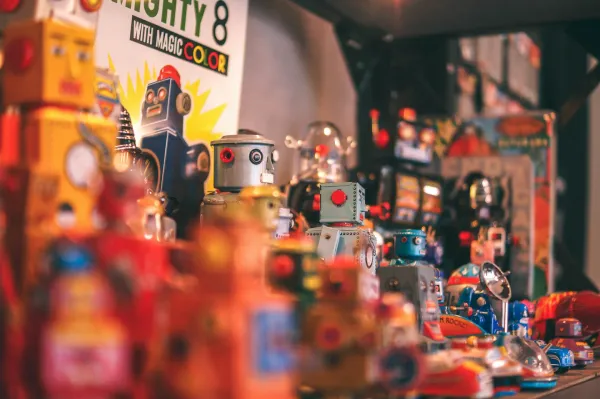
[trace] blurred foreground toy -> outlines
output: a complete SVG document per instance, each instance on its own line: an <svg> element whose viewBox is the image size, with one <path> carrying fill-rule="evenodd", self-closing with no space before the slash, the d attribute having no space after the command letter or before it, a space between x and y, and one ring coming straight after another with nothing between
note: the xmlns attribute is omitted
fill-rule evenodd
<svg viewBox="0 0 600 399"><path fill-rule="evenodd" d="M570 349L574 355L574 362L578 368L582 368L593 363L594 359L594 353L588 344L583 338L582 333L582 325L577 319L569 318L558 319L556 323L556 337L550 341L551 344L558 347Z"/></svg>
<svg viewBox="0 0 600 399"><path fill-rule="evenodd" d="M493 377L494 389L494 396L507 396L517 394L521 389L521 383L523 376L523 369L520 363L507 357L502 349L494 345L494 341L493 337L471 337L469 338L460 338L452 340L452 349L458 351L465 358L474 361L489 369Z"/></svg>
<svg viewBox="0 0 600 399"><path fill-rule="evenodd" d="M3 68L3 101L5 106L19 109L21 121L15 131L2 131L2 153L19 154L3 159L14 159L14 164L25 166L34 173L50 173L59 176L58 203L54 210L60 227L89 232L93 227L94 196L91 191L93 179L98 175L100 166L112 166L117 126L113 121L89 112L96 103L93 83L96 77L96 68L94 62L94 31L53 18L41 20L23 21L9 25L4 32L5 61Z"/></svg>
<svg viewBox="0 0 600 399"><path fill-rule="evenodd" d="M51 318L42 335L41 362L43 383L48 397L59 397L67 399L73 399L85 397L104 397L127 392L130 381L130 351L128 345L126 328L112 314L114 304L108 284L90 270L84 270L78 272L66 273L54 283L51 299Z"/></svg>
<svg viewBox="0 0 600 399"><path fill-rule="evenodd" d="M423 372L420 353L417 349L418 333L415 324L414 308L399 294L384 295L379 302L379 290L377 278L358 266L352 258L340 256L321 270L322 282L319 301L308 310L302 326L301 341L303 356L301 360L301 383L326 397L334 395L367 394L379 391L394 395L401 395L414 389L419 382Z"/></svg>
<svg viewBox="0 0 600 399"><path fill-rule="evenodd" d="M522 389L549 389L556 386L557 380L551 364L543 349L538 346L534 341L528 340L521 337L510 335L500 335L497 340L497 344L505 348L507 355L512 359L519 362L523 368L523 380L521 384Z"/></svg>
<svg viewBox="0 0 600 399"><path fill-rule="evenodd" d="M159 368L159 385L154 391L158 398L196 399L201 397L293 399L296 380L293 373L295 361L294 341L295 321L292 297L269 292L264 281L269 241L253 221L242 214L223 218L215 217L198 229L191 245L193 256L190 272L197 284L190 289L172 293L169 302L170 325Z"/></svg>
<svg viewBox="0 0 600 399"><path fill-rule="evenodd" d="M283 193L275 186L254 186L243 188L239 195L240 200L248 212L256 217L263 228L274 238L278 235L283 236L288 235L291 225L285 226L280 226L281 211L285 200Z"/></svg>
<svg viewBox="0 0 600 399"><path fill-rule="evenodd" d="M305 234L314 240L319 256L327 262L338 256L352 256L358 265L374 275L377 269L376 248L376 239L372 232L363 228L365 208L365 196L364 189L357 183L323 183L320 187L320 220L324 225L320 227L315 227L308 230Z"/></svg>

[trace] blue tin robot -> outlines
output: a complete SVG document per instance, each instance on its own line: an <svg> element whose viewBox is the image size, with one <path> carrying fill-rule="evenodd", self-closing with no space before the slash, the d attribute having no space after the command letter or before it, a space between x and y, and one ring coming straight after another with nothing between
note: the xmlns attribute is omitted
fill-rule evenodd
<svg viewBox="0 0 600 399"><path fill-rule="evenodd" d="M348 255L354 257L358 265L359 265L375 276L377 268L376 237L370 230L363 227L366 209L365 192L362 186L357 183L323 183L320 187L320 221L324 225L308 229L306 235L312 238L317 246L317 253L322 259L329 260L341 255Z"/></svg>
<svg viewBox="0 0 600 399"><path fill-rule="evenodd" d="M418 229L403 229L394 234L394 258L390 261L389 266L420 265L429 265L425 262L426 248L426 233Z"/></svg>
<svg viewBox="0 0 600 399"><path fill-rule="evenodd" d="M509 304L509 326L508 331L513 335L517 335L526 338L530 338L529 328L529 312L527 306L523 303L519 301L514 301Z"/></svg>

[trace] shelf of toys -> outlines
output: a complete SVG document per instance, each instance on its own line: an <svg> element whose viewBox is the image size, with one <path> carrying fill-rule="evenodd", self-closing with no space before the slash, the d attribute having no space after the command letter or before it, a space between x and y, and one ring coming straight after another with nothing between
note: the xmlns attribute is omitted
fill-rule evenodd
<svg viewBox="0 0 600 399"><path fill-rule="evenodd" d="M311 123L304 137L277 143L263 134L244 129L211 142L211 153L192 151L191 173L205 171L210 163L212 188L195 201L196 215L185 221L187 236L180 238L173 203L182 203L186 190L163 191L182 183L179 176L149 169L148 152L165 154L171 135L167 132L144 151L133 140L131 117L116 101L106 109L106 89L117 83L112 73L95 67L93 29L77 20L93 21L100 3L82 0L65 15L64 4L39 0L33 9L22 8L3 29L5 61L2 70L2 122L0 156L1 221L0 282L0 397L11 399L89 399L117 397L143 399L360 397L400 397L489 398L533 391L551 391L584 373L595 373L594 352L600 330L600 296L588 292L545 295L532 302L519 297L521 270L505 263L509 235L517 231L516 215L531 215L532 191L512 189L528 180L511 173L477 175L458 185L461 195L448 207L466 212L451 220L465 243L459 267L444 279L444 240L435 230L448 217L444 178L420 169L434 160L439 128L405 108L387 141L374 120L373 135L378 145L390 144L401 163L389 163L373 202L367 194L370 174L349 182L345 158L357 146L330 123ZM278 160L276 146L283 144L300 151L300 171L283 191L273 184ZM182 113L187 108L173 69L165 68L147 92L167 100L166 86L174 89ZM466 135L448 143L450 148L485 144L479 135ZM535 164L522 153L517 163L533 184ZM502 197L514 207L514 226L505 222ZM3 12L14 12L13 2L3 2ZM142 146L156 133L143 133Z"/></svg>

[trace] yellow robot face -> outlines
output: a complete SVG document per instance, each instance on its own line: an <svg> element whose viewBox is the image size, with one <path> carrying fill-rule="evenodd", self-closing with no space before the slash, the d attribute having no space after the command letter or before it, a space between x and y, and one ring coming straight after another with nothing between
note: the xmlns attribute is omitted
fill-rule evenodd
<svg viewBox="0 0 600 399"><path fill-rule="evenodd" d="M41 21L26 21L9 26L5 31L5 73L4 78L5 94L5 102L9 104L36 103L47 103L92 109L95 101L94 82L96 74L93 52L94 34L92 30L54 20L49 19Z"/></svg>

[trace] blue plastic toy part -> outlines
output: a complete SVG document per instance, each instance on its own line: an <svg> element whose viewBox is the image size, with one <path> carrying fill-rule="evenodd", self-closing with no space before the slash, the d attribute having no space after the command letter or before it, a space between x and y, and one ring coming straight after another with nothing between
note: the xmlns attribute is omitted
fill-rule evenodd
<svg viewBox="0 0 600 399"><path fill-rule="evenodd" d="M526 381L524 380L521 384L521 388L524 390L543 390L555 388L557 384L557 380L543 381L528 380Z"/></svg>
<svg viewBox="0 0 600 399"><path fill-rule="evenodd" d="M424 260L426 253L426 233L421 230L415 229L401 229L394 236L394 249L395 257L413 260Z"/></svg>
<svg viewBox="0 0 600 399"><path fill-rule="evenodd" d="M562 374L566 372L575 366L574 357L572 351L566 348L562 348L555 346L551 346L546 350L546 354L556 374ZM541 340L535 340L536 344L541 348L545 348L547 344Z"/></svg>
<svg viewBox="0 0 600 399"><path fill-rule="evenodd" d="M54 273L68 273L86 271L91 269L94 263L93 255L91 253L85 246L68 241L60 241L51 248L50 256L51 260L50 264Z"/></svg>

